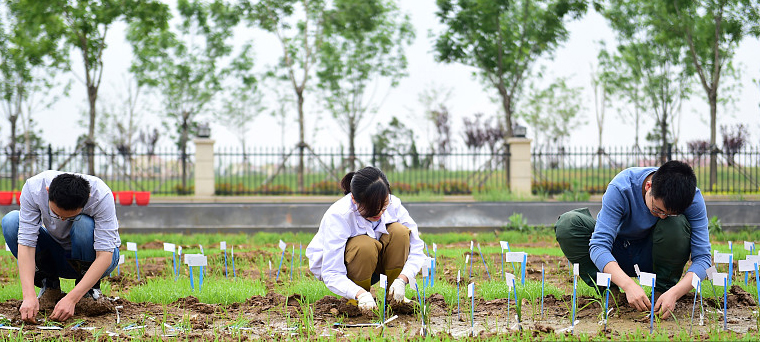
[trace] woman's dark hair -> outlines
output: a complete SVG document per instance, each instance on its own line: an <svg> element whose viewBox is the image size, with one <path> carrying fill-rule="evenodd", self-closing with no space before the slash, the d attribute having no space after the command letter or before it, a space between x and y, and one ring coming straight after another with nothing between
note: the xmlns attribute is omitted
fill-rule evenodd
<svg viewBox="0 0 760 342"><path fill-rule="evenodd" d="M671 160L659 167L652 177L652 186L651 190L654 198L661 199L666 209L671 211L674 214L682 214L691 204L695 195L697 182L695 174L692 168L687 164L679 161Z"/></svg>
<svg viewBox="0 0 760 342"><path fill-rule="evenodd" d="M389 183L385 175L380 169L370 166L361 169L355 172L350 172L344 176L341 182L341 187L345 194L352 193L354 200L357 204L357 208L363 217L371 217L378 216L382 210L391 191Z"/></svg>
<svg viewBox="0 0 760 342"><path fill-rule="evenodd" d="M60 174L51 181L48 191L48 196L49 200L62 209L67 210L74 210L83 208L89 199L90 195L90 187L89 182L80 176L72 174Z"/></svg>

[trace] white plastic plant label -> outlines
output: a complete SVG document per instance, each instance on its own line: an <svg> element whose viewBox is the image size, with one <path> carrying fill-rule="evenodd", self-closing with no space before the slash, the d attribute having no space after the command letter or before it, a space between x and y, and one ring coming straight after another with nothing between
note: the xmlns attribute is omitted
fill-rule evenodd
<svg viewBox="0 0 760 342"><path fill-rule="evenodd" d="M284 241L280 240L279 243L279 247L282 252L284 252L286 249L287 245Z"/></svg>
<svg viewBox="0 0 760 342"><path fill-rule="evenodd" d="M713 285L718 286L723 286L726 284L727 278L727 273L714 273L713 276L712 281Z"/></svg>
<svg viewBox="0 0 760 342"><path fill-rule="evenodd" d="M753 262L758 262L756 263L760 264L760 255L747 255L746 258L746 260L749 260Z"/></svg>
<svg viewBox="0 0 760 342"><path fill-rule="evenodd" d="M641 272L640 277L640 285L645 286L649 286L651 287L656 281L656 274L647 272Z"/></svg>
<svg viewBox="0 0 760 342"><path fill-rule="evenodd" d="M750 251L754 250L754 242L744 241L744 248L745 250Z"/></svg>
<svg viewBox="0 0 760 342"><path fill-rule="evenodd" d="M523 252L508 252L505 254L506 262L523 262L524 257L525 253Z"/></svg>
<svg viewBox="0 0 760 342"><path fill-rule="evenodd" d="M186 259L188 266L194 267L199 266L207 266L207 258L205 255L197 254L188 254L190 255L186 255Z"/></svg>
<svg viewBox="0 0 760 342"><path fill-rule="evenodd" d="M505 280L506 284L510 290L512 290L515 278L515 277L513 274L505 272Z"/></svg>
<svg viewBox="0 0 760 342"><path fill-rule="evenodd" d="M457 277L457 283L460 283L461 279L461 270L458 270Z"/></svg>
<svg viewBox="0 0 760 342"><path fill-rule="evenodd" d="M507 250L509 250L509 243L506 241L500 241L500 244L502 251Z"/></svg>
<svg viewBox="0 0 760 342"><path fill-rule="evenodd" d="M640 276L641 274L640 268L639 268L638 264L634 264L634 269L637 276Z"/></svg>
<svg viewBox="0 0 760 342"><path fill-rule="evenodd" d="M697 293L700 293L701 291L701 287L700 285L701 281L699 277L693 274L691 284L694 289L695 289Z"/></svg>
<svg viewBox="0 0 760 342"><path fill-rule="evenodd" d="M272 268L272 263L270 259L268 262L269 269L271 272Z"/></svg>
<svg viewBox="0 0 760 342"><path fill-rule="evenodd" d="M433 249L434 253L437 253L437 244L435 243L433 243Z"/></svg>
<svg viewBox="0 0 760 342"><path fill-rule="evenodd" d="M137 251L137 247L136 243L132 242L127 242L127 250L130 251Z"/></svg>
<svg viewBox="0 0 760 342"><path fill-rule="evenodd" d="M716 252L715 255L714 262L717 264L727 264L731 262L731 254L729 253L720 253Z"/></svg>
<svg viewBox="0 0 760 342"><path fill-rule="evenodd" d="M738 263L738 267L740 272L747 272L754 271L754 268L755 262L750 260L739 260Z"/></svg>
<svg viewBox="0 0 760 342"><path fill-rule="evenodd" d="M120 255L119 258L118 265L124 264L125 263L125 259L124 255Z"/></svg>
<svg viewBox="0 0 760 342"><path fill-rule="evenodd" d="M180 255L182 252L182 246L178 246L177 249L177 251Z"/></svg>
<svg viewBox="0 0 760 342"><path fill-rule="evenodd" d="M578 276L579 274L579 265L578 263L574 263L573 266L573 274L574 276Z"/></svg>
<svg viewBox="0 0 760 342"><path fill-rule="evenodd" d="M199 248L201 253L199 254L205 254L204 251L203 246L199 244Z"/></svg>
<svg viewBox="0 0 760 342"><path fill-rule="evenodd" d="M384 274L380 274L379 284L381 288L385 289L386 288L387 280L387 276Z"/></svg>
<svg viewBox="0 0 760 342"><path fill-rule="evenodd" d="M712 279L714 278L714 274L717 273L717 270L715 266L714 265L706 269L706 278L708 279Z"/></svg>
<svg viewBox="0 0 760 342"><path fill-rule="evenodd" d="M611 274L600 272L598 272L597 274L596 283L597 281L597 286L607 286L608 284L611 280Z"/></svg>
<svg viewBox="0 0 760 342"><path fill-rule="evenodd" d="M474 248L474 241L471 241L471 247L470 245L471 252Z"/></svg>
<svg viewBox="0 0 760 342"><path fill-rule="evenodd" d="M423 262L421 268L421 273L425 274L427 273L431 263L430 258L426 257L423 260Z"/></svg>
<svg viewBox="0 0 760 342"><path fill-rule="evenodd" d="M733 247L732 245L732 241L728 241L728 246L731 251Z"/></svg>
<svg viewBox="0 0 760 342"><path fill-rule="evenodd" d="M220 250L227 250L227 248L226 241L221 241L220 244Z"/></svg>
<svg viewBox="0 0 760 342"><path fill-rule="evenodd" d="M465 260L465 264L469 263L470 256L471 255L467 254Z"/></svg>
<svg viewBox="0 0 760 342"><path fill-rule="evenodd" d="M169 252L170 252L174 253L176 245L171 243L164 243L163 245L164 251Z"/></svg>
<svg viewBox="0 0 760 342"><path fill-rule="evenodd" d="M474 296L474 283L470 283L468 286L468 298L470 298Z"/></svg>
<svg viewBox="0 0 760 342"><path fill-rule="evenodd" d="M5 245L5 251L11 252L11 251L8 245L6 243Z"/></svg>

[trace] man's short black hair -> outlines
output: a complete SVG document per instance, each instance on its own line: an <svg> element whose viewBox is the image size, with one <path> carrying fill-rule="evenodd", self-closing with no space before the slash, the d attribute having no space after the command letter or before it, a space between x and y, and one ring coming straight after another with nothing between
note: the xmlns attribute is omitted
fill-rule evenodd
<svg viewBox="0 0 760 342"><path fill-rule="evenodd" d="M682 214L691 204L694 198L696 191L697 182L695 174L692 168L686 163L674 160L671 160L659 167L652 177L652 187L651 189L653 197L662 200L666 210L671 211L671 214Z"/></svg>
<svg viewBox="0 0 760 342"><path fill-rule="evenodd" d="M74 210L83 208L89 199L91 189L88 181L80 176L72 174L60 174L53 179L49 186L48 193L49 200L62 209L67 210Z"/></svg>

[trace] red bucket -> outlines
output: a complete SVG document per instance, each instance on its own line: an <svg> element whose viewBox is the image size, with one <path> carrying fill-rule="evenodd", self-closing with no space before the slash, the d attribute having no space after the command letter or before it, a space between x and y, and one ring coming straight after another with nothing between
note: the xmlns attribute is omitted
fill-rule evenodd
<svg viewBox="0 0 760 342"><path fill-rule="evenodd" d="M132 191L121 191L118 196L119 202L122 206L127 206L132 205L134 192Z"/></svg>
<svg viewBox="0 0 760 342"><path fill-rule="evenodd" d="M16 192L15 191L15 195L16 203L20 206L21 204L20 199L21 193L20 191Z"/></svg>
<svg viewBox="0 0 760 342"><path fill-rule="evenodd" d="M117 193L112 191L113 199L114 197L114 201L116 204L117 194Z"/></svg>
<svg viewBox="0 0 760 342"><path fill-rule="evenodd" d="M11 205L13 200L13 192L11 191L0 191L0 205Z"/></svg>
<svg viewBox="0 0 760 342"><path fill-rule="evenodd" d="M135 201L138 206L147 206L150 200L150 192L148 191L137 191L134 193L135 197Z"/></svg>

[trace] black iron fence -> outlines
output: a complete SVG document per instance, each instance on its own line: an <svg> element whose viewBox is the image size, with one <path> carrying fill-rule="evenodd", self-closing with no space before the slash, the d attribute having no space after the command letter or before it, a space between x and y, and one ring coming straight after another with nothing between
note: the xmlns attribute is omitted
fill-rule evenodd
<svg viewBox="0 0 760 342"><path fill-rule="evenodd" d="M507 154L485 150L456 150L443 154L428 150L411 153L381 153L368 149L358 149L353 160L345 149L304 148L304 169L302 181L298 177L300 149L264 148L241 149L220 147L215 150L216 195L239 195L340 194L339 181L349 171L368 165L376 165L385 171L396 194L470 194L474 192L505 191L509 186L506 164ZM29 153L18 152L14 163L7 149L0 153L0 191L20 190L25 179L44 170L53 169L70 172L87 173L89 160L93 161L96 175L108 183L114 191L149 191L157 195L181 195L194 193L195 152L191 148L185 157L175 148L157 149L153 151L125 151L97 149L91 157L79 149L53 148L49 146ZM660 164L660 151L655 148L614 147L600 151L596 148L571 147L551 150L536 150L532 152L533 177L532 188L535 194L557 194L565 192L603 193L610 180L624 168L640 166L656 166ZM718 153L717 182L709 187L709 154L676 148L669 151L669 158L686 161L695 169L700 190L721 194L760 193L760 148L748 147L737 151ZM12 168L14 164L17 171L14 183Z"/></svg>
<svg viewBox="0 0 760 342"><path fill-rule="evenodd" d="M152 151L143 150L127 151L96 149L92 155L88 155L84 149L70 148L55 148L49 146L45 148L35 149L30 152L22 151L17 152L14 159L8 148L0 154L0 191L21 190L24 180L42 171L49 169L80 173L88 173L89 163L92 159L96 175L105 181L113 191L149 191L155 194L164 195L193 194L194 157L194 149L189 149L184 159L176 148L156 149ZM14 183L12 167L16 166L16 179ZM185 176L183 181L183 158L185 162Z"/></svg>
<svg viewBox="0 0 760 342"><path fill-rule="evenodd" d="M572 147L563 149L543 150L536 149L532 153L533 175L533 191L554 194L571 191L599 194L604 192L610 180L618 173L628 167L660 166L660 148L610 147L600 150L595 147ZM743 194L760 192L760 149L756 147L748 147L735 151L716 151L717 165L717 178L715 183L710 186L710 153L706 151L694 151L687 148L672 147L666 154L667 159L681 160L691 165L695 172L700 191L718 194Z"/></svg>
<svg viewBox="0 0 760 342"><path fill-rule="evenodd" d="M324 195L342 194L339 182L347 172L369 165L375 165L383 170L391 183L394 193L417 193L470 194L474 191L489 189L508 189L508 182L504 165L505 156L484 151L453 151L443 154L422 150L416 153L398 154L381 153L367 149L358 149L352 159L346 149L315 148L304 147L304 179L299 183L298 172L300 149L266 148L255 148L244 151L239 148L220 148L215 151L216 195L237 195L241 194L264 195L299 194Z"/></svg>

